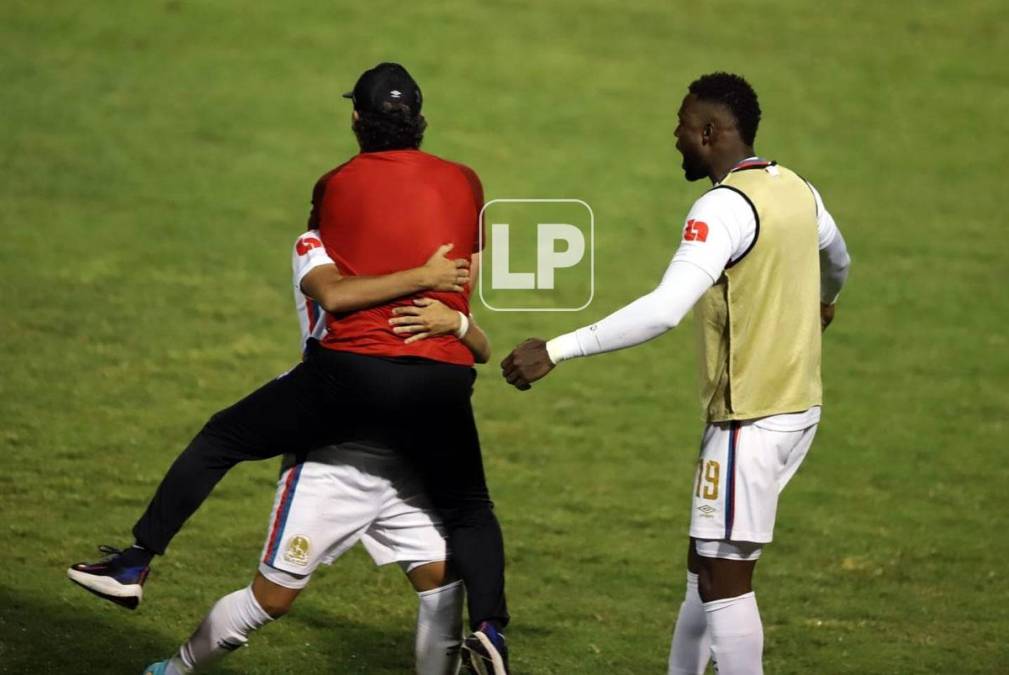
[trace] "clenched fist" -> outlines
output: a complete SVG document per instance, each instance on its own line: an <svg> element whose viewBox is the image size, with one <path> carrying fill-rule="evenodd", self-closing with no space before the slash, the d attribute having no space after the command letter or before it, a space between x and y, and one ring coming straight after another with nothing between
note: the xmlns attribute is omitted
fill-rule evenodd
<svg viewBox="0 0 1009 675"><path fill-rule="evenodd" d="M555 366L549 357L544 339L530 338L518 345L501 363L503 377L511 384L523 391L530 389L532 383L542 378L550 372Z"/></svg>

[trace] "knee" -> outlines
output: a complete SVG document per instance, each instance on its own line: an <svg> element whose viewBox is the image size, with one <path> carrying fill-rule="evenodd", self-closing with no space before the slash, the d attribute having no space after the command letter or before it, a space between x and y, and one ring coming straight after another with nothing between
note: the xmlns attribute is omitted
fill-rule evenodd
<svg viewBox="0 0 1009 675"><path fill-rule="evenodd" d="M698 594L703 602L711 602L714 598L714 585L711 572L707 567L702 564L700 570L697 572L698 576Z"/></svg>
<svg viewBox="0 0 1009 675"><path fill-rule="evenodd" d="M198 434L197 438L205 439L225 437L230 431L231 425L227 413L228 413L228 408L217 412L208 419Z"/></svg>
<svg viewBox="0 0 1009 675"><path fill-rule="evenodd" d="M264 612L269 615L272 619L279 619L288 613L293 605L293 601L280 599L270 598L264 600L260 600L259 603Z"/></svg>
<svg viewBox="0 0 1009 675"><path fill-rule="evenodd" d="M301 589L293 589L284 587L267 580L261 573L256 575L252 585L253 596L263 611L273 619L277 619L288 613Z"/></svg>
<svg viewBox="0 0 1009 675"><path fill-rule="evenodd" d="M229 469L237 463L245 459L243 447L235 433L233 425L229 422L221 420L219 412L211 418L196 435L181 455L187 462L219 468Z"/></svg>
<svg viewBox="0 0 1009 675"><path fill-rule="evenodd" d="M752 579L753 563L741 561L702 558L702 562L698 574L698 592L703 602L709 602L738 596L752 591Z"/></svg>
<svg viewBox="0 0 1009 675"><path fill-rule="evenodd" d="M446 561L437 561L414 567L407 572L408 578L416 591L422 592L436 589L457 580Z"/></svg>

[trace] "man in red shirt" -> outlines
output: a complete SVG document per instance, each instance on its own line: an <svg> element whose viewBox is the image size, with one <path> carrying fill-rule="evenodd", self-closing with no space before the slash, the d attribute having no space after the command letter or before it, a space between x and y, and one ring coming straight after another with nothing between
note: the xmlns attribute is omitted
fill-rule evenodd
<svg viewBox="0 0 1009 675"><path fill-rule="evenodd" d="M349 96L354 101L353 126L362 152L322 177L315 186L309 227L318 229L327 252L336 264L316 268L302 279L302 290L326 310L327 331L321 342L310 339L303 363L230 407L216 414L174 463L134 531L135 545L96 564L77 564L68 571L73 580L95 593L136 607L152 556L160 553L225 473L239 461L270 458L284 452L303 454L317 447L351 442L395 449L414 466L445 527L452 561L467 590L471 633L464 644L464 661L475 673L507 674L507 652L502 631L509 621L504 594L504 555L502 538L485 482L479 440L470 402L475 373L472 354L456 337L445 335L407 342L403 336L421 328L396 309L410 307L421 292L468 316L468 257L478 249L482 188L474 171L418 150L425 130L420 89L401 65L384 63L364 73ZM451 244L455 261L429 255L443 244ZM446 264L455 271L446 284Z"/></svg>
<svg viewBox="0 0 1009 675"><path fill-rule="evenodd" d="M336 263L332 276L379 276L419 266L441 243L452 242L452 256L478 253L478 221L483 202L482 187L475 173L464 165L450 162L414 148L387 150L366 150L322 177L315 186L310 228L319 230L327 252ZM411 295L355 312L339 312L328 317L328 332L321 342L324 348L373 356L418 357L456 365L473 366L473 354L458 340L449 335L406 344L388 323L392 307L413 304ZM431 292L425 294L464 314L469 315L469 293ZM308 293L324 294L328 278L305 279ZM355 125L364 135L371 132L359 112Z"/></svg>

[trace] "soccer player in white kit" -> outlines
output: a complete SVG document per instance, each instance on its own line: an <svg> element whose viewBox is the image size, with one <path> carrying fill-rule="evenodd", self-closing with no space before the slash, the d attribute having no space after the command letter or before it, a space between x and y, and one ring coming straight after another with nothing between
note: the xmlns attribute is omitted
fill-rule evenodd
<svg viewBox="0 0 1009 675"><path fill-rule="evenodd" d="M391 449L346 444L312 451L303 461L286 456L257 573L253 584L220 599L191 637L172 658L150 665L144 675L175 675L200 669L242 646L253 631L286 613L319 564L330 564L359 541L378 566L399 563L417 592L419 601L415 647L416 671L419 675L453 675L459 669L464 591L461 581L453 580L447 568L446 542L437 517L423 493L421 482L408 465ZM470 348L478 362L487 362L490 347L484 332L470 319L434 300L418 299L415 308L400 308L394 330L410 341L452 332ZM297 238L292 256L294 294L301 327L302 348L309 339L320 339L326 330L321 308L301 291L302 280L316 268L334 264L324 249L318 232L311 229Z"/></svg>
<svg viewBox="0 0 1009 675"><path fill-rule="evenodd" d="M693 81L680 109L676 137L688 181L709 177L714 186L694 203L685 221L682 241L657 288L601 321L548 341L530 339L521 344L502 362L504 377L523 391L563 361L638 345L676 327L692 307L701 337L701 397L707 421L693 487L686 595L680 609L667 666L669 675L701 674L712 659L720 675L762 674L763 633L751 578L763 546L771 541L779 493L795 473L810 448L821 414L820 335L834 317L834 305L851 265L843 237L814 187L789 169L755 156L753 145L760 115L756 94L742 77L718 72Z"/></svg>

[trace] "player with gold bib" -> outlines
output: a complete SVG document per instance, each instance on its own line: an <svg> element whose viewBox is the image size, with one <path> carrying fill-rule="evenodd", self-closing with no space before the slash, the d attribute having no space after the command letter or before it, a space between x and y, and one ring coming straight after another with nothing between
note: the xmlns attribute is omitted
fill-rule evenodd
<svg viewBox="0 0 1009 675"><path fill-rule="evenodd" d="M772 540L778 496L807 455L820 419L822 392L820 373L821 333L834 317L834 304L851 263L842 237L815 188L791 170L756 156L752 148L761 113L755 93L743 77L719 72L693 81L680 109L676 137L688 181L710 178L714 186L690 208L682 240L658 288L599 322L550 340L527 339L501 363L506 380L524 391L563 360L626 348L649 340L676 326L693 307L699 335L700 394L706 422L694 484L686 593L674 632L668 670L670 675L700 675L713 659L720 675L754 675L762 673L763 632L751 579L763 545Z"/></svg>

